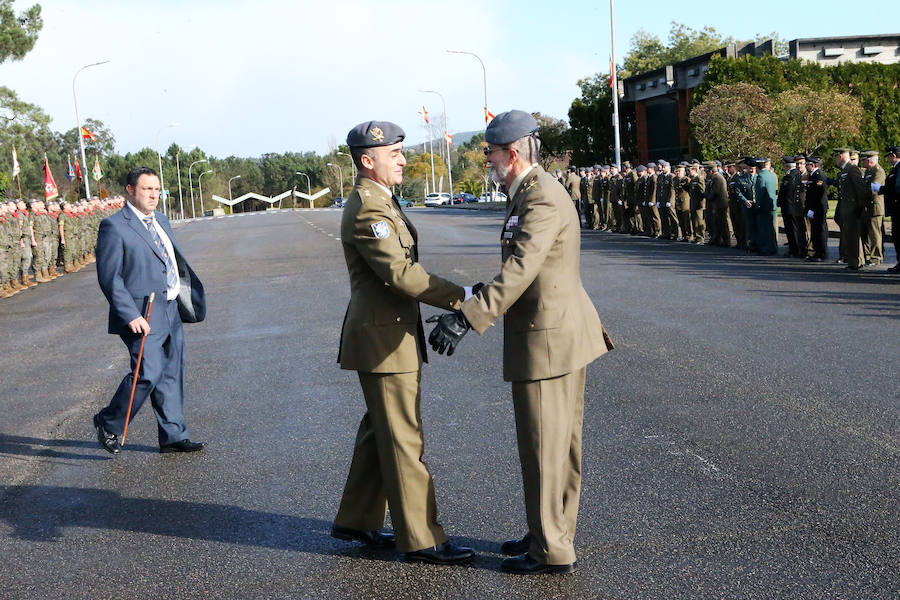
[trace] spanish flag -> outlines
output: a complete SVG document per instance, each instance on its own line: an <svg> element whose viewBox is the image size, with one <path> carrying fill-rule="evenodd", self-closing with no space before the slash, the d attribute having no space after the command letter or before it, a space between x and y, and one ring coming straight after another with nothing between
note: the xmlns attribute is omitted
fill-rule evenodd
<svg viewBox="0 0 900 600"><path fill-rule="evenodd" d="M45 200L50 201L58 196L58 190L49 167L47 156L45 155L44 167L45 175Z"/></svg>
<svg viewBox="0 0 900 600"><path fill-rule="evenodd" d="M81 137L85 139L88 139L92 141L96 141L96 135L87 130L84 126L80 128Z"/></svg>
<svg viewBox="0 0 900 600"><path fill-rule="evenodd" d="M485 109L485 120L486 124L489 124L492 119L495 118L495 115L488 110L486 106Z"/></svg>

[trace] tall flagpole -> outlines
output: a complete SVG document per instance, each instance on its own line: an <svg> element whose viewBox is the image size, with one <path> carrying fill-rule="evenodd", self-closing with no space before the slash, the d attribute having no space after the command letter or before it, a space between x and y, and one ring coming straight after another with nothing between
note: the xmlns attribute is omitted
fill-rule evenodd
<svg viewBox="0 0 900 600"><path fill-rule="evenodd" d="M613 100L613 123L614 135L615 163L617 168L621 169L620 142L619 120L618 103L618 89L615 62L615 38L614 17L613 4L614 0L610 0L611 47L611 65L610 82Z"/></svg>

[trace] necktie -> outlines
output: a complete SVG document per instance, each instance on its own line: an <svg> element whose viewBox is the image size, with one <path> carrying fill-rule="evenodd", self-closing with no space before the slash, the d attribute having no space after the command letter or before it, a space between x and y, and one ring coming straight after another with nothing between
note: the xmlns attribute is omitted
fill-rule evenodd
<svg viewBox="0 0 900 600"><path fill-rule="evenodd" d="M165 246L162 241L156 229L153 225L153 217L146 217L142 219L152 238L156 246L160 251L164 259L166 267L166 277L167 287L171 289L176 286L177 277L173 261L170 258Z"/></svg>

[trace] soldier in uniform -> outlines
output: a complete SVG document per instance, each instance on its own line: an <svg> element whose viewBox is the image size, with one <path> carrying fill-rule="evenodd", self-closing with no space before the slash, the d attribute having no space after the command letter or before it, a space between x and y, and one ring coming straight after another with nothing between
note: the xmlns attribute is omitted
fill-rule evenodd
<svg viewBox="0 0 900 600"><path fill-rule="evenodd" d="M45 242L46 238L50 233L50 220L44 209L44 205L42 201L38 200L32 200L30 206L32 217L34 235L36 244L33 248L33 259L35 275L35 280L40 283L50 281L49 272L49 244Z"/></svg>
<svg viewBox="0 0 900 600"><path fill-rule="evenodd" d="M757 229L755 187L757 176L757 164L754 158L748 157L741 160L742 172L734 189L741 204L742 220L744 224L747 241L746 252L759 252Z"/></svg>
<svg viewBox="0 0 900 600"><path fill-rule="evenodd" d="M610 165L602 165L601 168L602 183L601 187L602 201L600 208L601 229L605 231L611 231L614 227L613 210L610 203L610 198L612 182L610 169Z"/></svg>
<svg viewBox="0 0 900 600"><path fill-rule="evenodd" d="M17 207L19 214L23 216L22 231L22 246L23 250L20 268L22 275L23 284L29 287L33 287L37 285L31 273L33 258L33 250L36 245L34 234L32 218L29 212L26 203L21 199L17 199Z"/></svg>
<svg viewBox="0 0 900 600"><path fill-rule="evenodd" d="M675 202L675 211L682 234L678 241L690 242L693 236L691 222L691 179L685 174L689 163L681 162L675 166L671 181L674 188Z"/></svg>
<svg viewBox="0 0 900 600"><path fill-rule="evenodd" d="M568 169L568 173L565 184L565 187L576 209L580 223L581 217L581 179L578 175L574 166L570 166Z"/></svg>
<svg viewBox="0 0 900 600"><path fill-rule="evenodd" d="M657 198L657 190L658 176L656 172L657 164L651 161L646 165L647 169L647 179L644 190L644 202L646 203L648 216L646 231L648 236L652 238L657 239L661 237L661 220L658 207Z"/></svg>
<svg viewBox="0 0 900 600"><path fill-rule="evenodd" d="M620 234L623 230L624 218L623 183L617 165L609 165L609 171L610 175L609 182L609 204L611 208L609 229Z"/></svg>
<svg viewBox="0 0 900 600"><path fill-rule="evenodd" d="M583 167L580 170L580 186L581 208L581 213L586 213L586 209L585 204L590 198L591 189L590 170Z"/></svg>
<svg viewBox="0 0 900 600"><path fill-rule="evenodd" d="M528 530L522 538L503 543L503 553L515 556L501 562L502 570L518 574L569 573L575 570L576 556L574 546L581 481L581 448L586 366L613 347L580 280L580 240L577 217L566 198L537 163L539 157L538 124L530 114L512 110L497 116L488 126L485 138L492 163L511 193L501 241L502 261L500 273L461 306L460 311L443 315L429 339L438 352L451 351L470 327L483 334L503 315L504 323L503 379L511 382Z"/></svg>
<svg viewBox="0 0 900 600"><path fill-rule="evenodd" d="M836 159L836 164L840 171L835 181L839 190L839 204L838 208L840 216L842 258L847 264L846 268L850 270L861 270L864 265L863 251L860 230L861 219L871 192L870 188L866 185L860 170L856 165L851 162L851 154L856 152L847 147L835 149Z"/></svg>
<svg viewBox="0 0 900 600"><path fill-rule="evenodd" d="M706 203L714 220L714 225L711 229L710 245L730 247L731 243L731 229L729 223L729 206L728 185L723 175L719 170L715 162L709 161L702 164L706 170L706 179L704 192Z"/></svg>
<svg viewBox="0 0 900 600"><path fill-rule="evenodd" d="M822 159L811 155L808 159L808 174L805 207L807 217L810 221L810 228L813 253L807 260L814 262L824 262L828 257L828 236L827 213L829 208L827 186L827 178L821 169Z"/></svg>
<svg viewBox="0 0 900 600"><path fill-rule="evenodd" d="M771 168L771 164L768 158L755 158L758 170L754 189L756 205L756 231L760 254L768 256L777 255L777 178Z"/></svg>
<svg viewBox="0 0 900 600"><path fill-rule="evenodd" d="M781 179L777 195L777 205L780 210L789 247L787 256L801 258L801 247L805 252L805 245L801 246L799 242L798 235L792 215L790 206L798 192L798 188L801 183L794 156L784 156L782 160L784 164L785 174Z"/></svg>
<svg viewBox="0 0 900 600"><path fill-rule="evenodd" d="M883 186L878 186L878 192L884 196L886 212L892 216L892 236L895 249L898 259L898 264L888 269L889 273L900 273L900 242L897 237L900 233L897 227L900 222L900 175L900 146L888 146L886 150L886 157L893 164Z"/></svg>
<svg viewBox="0 0 900 600"><path fill-rule="evenodd" d="M603 226L601 222L601 213L603 198L603 185L604 179L600 165L595 166L595 176L592 182L591 198L592 202L591 219L591 228L594 230L601 230Z"/></svg>
<svg viewBox="0 0 900 600"><path fill-rule="evenodd" d="M738 191L742 176L742 168L738 166L738 161L731 160L726 162L726 171L727 175L726 179L728 186L729 209L730 219L736 243L736 247L747 251L747 240L746 229L743 216L743 202Z"/></svg>
<svg viewBox="0 0 900 600"><path fill-rule="evenodd" d="M864 161L866 169L863 179L869 188L863 219L861 226L867 230L864 247L865 265L870 266L880 265L884 261L883 248L883 221L885 213L884 200L883 196L878 193L878 189L886 183L886 173L878 162L878 150L870 150L860 154L860 158Z"/></svg>
<svg viewBox="0 0 900 600"><path fill-rule="evenodd" d="M67 273L75 272L75 257L78 246L77 224L78 218L69 203L63 203L61 206L61 212L57 220L59 225L60 239L60 245L62 249L64 271Z"/></svg>
<svg viewBox="0 0 900 600"><path fill-rule="evenodd" d="M676 211L676 187L674 184L674 176L671 171L671 164L664 160L657 161L661 167L662 171L657 180L657 202L662 220L663 237L672 240L677 240L679 236L679 228Z"/></svg>
<svg viewBox="0 0 900 600"><path fill-rule="evenodd" d="M6 277L10 287L13 291L17 292L27 288L21 281L19 275L19 271L22 255L21 237L22 235L22 222L19 216L17 206L14 201L10 201L3 203L6 210L6 214L5 218L9 227L9 244L8 255L5 267L7 271Z"/></svg>
<svg viewBox="0 0 900 600"><path fill-rule="evenodd" d="M692 162L690 168L690 208L692 240L695 244L703 244L705 241L706 227L705 212L706 208L705 189L706 182L705 175L698 162ZM685 236L691 239L691 236Z"/></svg>
<svg viewBox="0 0 900 600"><path fill-rule="evenodd" d="M623 168L623 190L625 205L625 231L631 235L637 235L641 232L642 226L642 221L640 211L640 204L638 200L637 187L638 174L633 170L630 161L626 161L622 164Z"/></svg>
<svg viewBox="0 0 900 600"><path fill-rule="evenodd" d="M596 174L599 170L599 166L594 166L591 171L586 185L586 189L583 195L584 227L587 229L594 229L596 224L595 215L597 211L594 189L595 189Z"/></svg>
<svg viewBox="0 0 900 600"><path fill-rule="evenodd" d="M14 222L10 217L6 203L0 203L0 298L7 298L18 292L11 284L9 277L9 266L12 262L11 258L13 246L13 228Z"/></svg>
<svg viewBox="0 0 900 600"><path fill-rule="evenodd" d="M424 271L418 260L417 233L389 189L401 183L405 158L402 152L403 130L392 122L369 121L353 127L346 139L359 174L342 214L341 239L350 280L350 299L342 329L338 360L342 369L357 370L367 409L359 425L352 461L331 535L339 539L359 541L370 546L397 546L408 560L452 565L473 558L473 550L450 543L438 521L433 479L423 459L424 441L420 410L421 366L427 359L419 302L448 309L457 307L472 291ZM389 507L395 534L380 532Z"/></svg>

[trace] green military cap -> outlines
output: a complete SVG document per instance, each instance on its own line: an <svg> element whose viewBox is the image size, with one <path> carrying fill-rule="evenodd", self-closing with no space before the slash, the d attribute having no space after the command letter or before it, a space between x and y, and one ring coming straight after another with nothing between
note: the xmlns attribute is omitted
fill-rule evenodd
<svg viewBox="0 0 900 600"><path fill-rule="evenodd" d="M850 158L853 159L859 159L859 152L855 150L852 150L850 153Z"/></svg>
<svg viewBox="0 0 900 600"><path fill-rule="evenodd" d="M850 153L854 152L854 149L853 149L849 147L838 147L833 150L834 155L835 154L841 154L845 152Z"/></svg>
<svg viewBox="0 0 900 600"><path fill-rule="evenodd" d="M405 132L397 125L391 122L385 121L369 121L360 124L351 129L347 137L347 145L352 148L367 148L385 146L391 145L405 140Z"/></svg>
<svg viewBox="0 0 900 600"><path fill-rule="evenodd" d="M729 166L736 166L737 162L737 160L730 158L729 159L725 159L723 162L724 166L728 167Z"/></svg>
<svg viewBox="0 0 900 600"><path fill-rule="evenodd" d="M867 150L860 153L860 158L864 158L865 159L879 156L879 152L876 150Z"/></svg>
<svg viewBox="0 0 900 600"><path fill-rule="evenodd" d="M630 161L626 161L622 163L622 167L625 168L631 168L632 165L631 165Z"/></svg>
<svg viewBox="0 0 900 600"><path fill-rule="evenodd" d="M683 161L674 166L674 168L678 169L682 169L687 167L688 165L689 164Z"/></svg>
<svg viewBox="0 0 900 600"><path fill-rule="evenodd" d="M712 169L714 170L718 166L715 161L706 161L702 163L702 166L708 169Z"/></svg>

